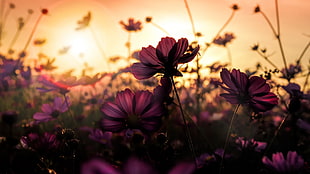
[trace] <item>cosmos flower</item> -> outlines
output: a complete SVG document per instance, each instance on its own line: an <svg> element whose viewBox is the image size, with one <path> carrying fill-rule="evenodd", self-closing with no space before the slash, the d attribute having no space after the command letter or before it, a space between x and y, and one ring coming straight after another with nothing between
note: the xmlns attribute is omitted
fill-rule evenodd
<svg viewBox="0 0 310 174"><path fill-rule="evenodd" d="M177 43L174 38L166 37L161 39L156 48L152 46L144 47L141 49L139 57L141 62L133 64L131 68L132 73L136 78L140 80L149 78L158 73L164 74L165 77L182 76L181 72L177 70L178 64L186 63L194 59L199 50L199 46L187 53L189 47L187 38L180 38Z"/></svg>
<svg viewBox="0 0 310 174"><path fill-rule="evenodd" d="M225 33L225 35L223 36L219 36L213 40L213 43L217 45L223 46L225 47L227 43L231 42L234 38L235 40L235 37L233 33Z"/></svg>
<svg viewBox="0 0 310 174"><path fill-rule="evenodd" d="M62 94L65 94L69 92L72 87L79 85L77 81L76 77L70 76L72 77L68 77L65 79L57 81L54 79L46 75L42 75L38 77L38 82L39 82L45 86L42 88L36 88L41 92L45 92L56 91Z"/></svg>
<svg viewBox="0 0 310 174"><path fill-rule="evenodd" d="M140 21L136 21L136 23L133 18L129 18L128 20L128 24L126 24L122 21L120 21L120 23L124 28L126 30L130 32L132 31L136 31L134 32L141 30L142 28L142 23Z"/></svg>
<svg viewBox="0 0 310 174"><path fill-rule="evenodd" d="M267 166L279 173L297 173L301 171L303 169L304 165L304 159L300 156L298 155L296 151L290 151L287 153L287 157L285 159L282 152L279 152L272 154L272 157L271 161L267 156L265 156L262 158L262 162Z"/></svg>
<svg viewBox="0 0 310 174"><path fill-rule="evenodd" d="M49 121L54 120L62 113L66 112L67 111L69 106L70 106L70 103L65 101L63 101L61 97L55 97L53 103L45 104L44 103L41 107L42 112L38 112L33 115L33 119L37 121L38 122L45 122ZM68 101L68 99L66 100Z"/></svg>
<svg viewBox="0 0 310 174"><path fill-rule="evenodd" d="M282 74L280 78L288 79L289 80L295 78L297 74L301 73L302 72L302 68L300 64L295 64L297 65L291 64L290 64L287 70L284 67L281 71Z"/></svg>
<svg viewBox="0 0 310 174"><path fill-rule="evenodd" d="M20 142L21 148L34 150L40 152L47 152L51 150L55 150L59 147L60 143L57 139L55 134L47 133L49 132L44 132L43 136L36 133L29 133L28 135L24 136L21 137Z"/></svg>
<svg viewBox="0 0 310 174"><path fill-rule="evenodd" d="M154 94L148 91L139 91L133 92L128 88L123 91L118 92L116 97L115 102L107 102L102 105L101 110L105 115L102 120L102 125L105 130L113 132L119 132L126 129L139 129L143 131L149 131L151 132L156 130L160 127L161 123L161 117L164 113L163 106L161 102L154 100Z"/></svg>
<svg viewBox="0 0 310 174"><path fill-rule="evenodd" d="M81 174L158 174L158 173L151 165L146 162L141 160L136 157L132 156L127 160L121 168L122 169L118 169L114 167L110 164L101 159L97 158L94 158L82 164L81 169ZM195 164L191 162L179 162L169 171L166 173L171 174L190 174L194 173L195 169Z"/></svg>
<svg viewBox="0 0 310 174"><path fill-rule="evenodd" d="M256 141L253 139L251 139L247 140L246 138L242 137L238 137L235 141L235 142L238 146L238 149L241 150L247 149L250 150L254 150L258 152L260 152L266 148L267 144L268 143Z"/></svg>
<svg viewBox="0 0 310 174"><path fill-rule="evenodd" d="M253 76L249 78L245 73L240 72L240 70L233 69L230 73L225 67L220 73L223 83L222 88L229 93L223 93L219 95L223 97L232 104L243 104L247 105L252 108L254 112L264 112L271 109L278 104L278 97L274 93L270 92L270 86L266 82L266 80L262 78L257 76Z"/></svg>

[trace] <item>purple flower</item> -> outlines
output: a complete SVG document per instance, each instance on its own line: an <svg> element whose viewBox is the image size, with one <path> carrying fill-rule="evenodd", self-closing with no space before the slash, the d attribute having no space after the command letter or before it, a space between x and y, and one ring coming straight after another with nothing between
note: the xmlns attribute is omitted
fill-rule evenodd
<svg viewBox="0 0 310 174"><path fill-rule="evenodd" d="M225 47L227 43L231 42L234 38L235 40L235 37L233 33L225 33L225 35L223 36L219 36L213 40L213 43L220 46L224 46Z"/></svg>
<svg viewBox="0 0 310 174"><path fill-rule="evenodd" d="M274 93L270 92L270 86L266 82L266 80L262 78L257 76L253 76L249 78L246 74L241 72L238 70L234 69L230 73L225 67L220 73L223 83L222 88L229 93L223 93L219 95L223 97L232 104L243 104L247 105L252 108L254 112L264 112L271 109L278 104L278 97Z"/></svg>
<svg viewBox="0 0 310 174"><path fill-rule="evenodd" d="M297 74L301 73L302 72L302 68L300 64L295 64L297 65L290 64L287 70L284 67L281 71L282 75L281 78L284 78L289 80L295 78Z"/></svg>
<svg viewBox="0 0 310 174"><path fill-rule="evenodd" d="M156 74L156 73L160 73L167 77L176 76L182 76L181 72L177 70L178 64L186 63L194 59L199 50L199 46L189 52L188 52L188 39L184 38L179 39L177 43L174 38L166 37L161 39L156 48L152 46L144 47L141 49L139 56L141 62L133 64L131 68L132 73L136 78L140 80L149 78Z"/></svg>
<svg viewBox="0 0 310 174"><path fill-rule="evenodd" d="M57 139L55 134L51 134L51 133L46 132L42 135L40 135L36 133L30 133L26 136L22 136L20 140L21 146L22 148L34 150L40 152L48 152L51 150L55 150L59 147L60 143Z"/></svg>
<svg viewBox="0 0 310 174"><path fill-rule="evenodd" d="M98 129L93 129L91 128L88 130L90 133L88 137L90 137L88 138L94 141L98 142L102 144L109 144L110 141L112 137L112 133L110 132L103 132L102 130Z"/></svg>
<svg viewBox="0 0 310 174"><path fill-rule="evenodd" d="M142 23L140 21L136 21L136 23L133 18L129 18L128 20L128 24L126 24L122 21L120 21L120 23L124 28L126 30L130 32L132 31L136 31L134 32L141 30L142 28Z"/></svg>
<svg viewBox="0 0 310 174"><path fill-rule="evenodd" d="M154 96L151 92L147 91L138 91L134 93L128 88L123 91L118 92L114 103L112 102L107 102L103 104L101 110L105 115L102 120L102 125L105 130L113 132L119 132L126 129L140 129L143 131L149 131L151 132L156 130L160 127L162 115L164 114L163 104L155 99L154 101Z"/></svg>
<svg viewBox="0 0 310 174"><path fill-rule="evenodd" d="M272 154L272 160L265 156L262 158L262 162L267 166L279 173L295 173L299 172L303 169L304 165L304 159L300 156L298 155L296 151L289 151L287 154L286 160L284 157L282 152L279 152Z"/></svg>
<svg viewBox="0 0 310 174"><path fill-rule="evenodd" d="M33 119L37 121L36 122L40 123L41 122L46 122L51 120L55 120L60 114L65 112L67 111L70 104L70 103L63 101L61 97L55 97L53 103L45 104L44 103L41 107L42 112L38 112L33 115ZM66 100L68 101L68 99Z"/></svg>
<svg viewBox="0 0 310 174"><path fill-rule="evenodd" d="M242 151L242 150L246 149L250 150L254 150L258 152L260 152L266 148L267 144L268 143L256 141L253 139L248 140L243 137L238 137L235 141L235 142L238 146L238 149Z"/></svg>

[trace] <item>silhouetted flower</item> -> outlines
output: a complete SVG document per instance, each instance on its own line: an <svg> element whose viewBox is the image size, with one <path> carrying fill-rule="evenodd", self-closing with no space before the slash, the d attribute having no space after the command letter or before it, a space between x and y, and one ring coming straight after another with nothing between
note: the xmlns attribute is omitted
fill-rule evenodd
<svg viewBox="0 0 310 174"><path fill-rule="evenodd" d="M42 10L41 8L41 13L44 15L48 14L48 9L44 8Z"/></svg>
<svg viewBox="0 0 310 174"><path fill-rule="evenodd" d="M136 78L140 80L142 79L146 79L151 77L157 73L162 73L165 77L178 76L182 76L181 72L177 70L179 64L186 63L194 59L199 50L199 46L187 53L188 47L188 39L184 38L179 39L177 43L174 38L166 37L161 39L156 48L152 46L144 47L141 49L139 57L141 62L133 64L131 68L132 73Z"/></svg>
<svg viewBox="0 0 310 174"><path fill-rule="evenodd" d="M102 120L102 125L105 130L113 132L118 132L127 129L140 129L143 131L147 131L151 132L156 130L160 127L161 123L161 117L164 111L162 103L154 100L154 96L151 92L147 91L137 91L134 93L128 88L123 91L118 92L114 103L112 102L107 102L103 104L101 110L105 115Z"/></svg>
<svg viewBox="0 0 310 174"><path fill-rule="evenodd" d="M249 78L245 73L240 72L240 70L233 69L230 73L225 67L220 73L223 83L222 88L229 93L223 93L219 95L223 97L232 104L243 104L247 105L255 111L253 112L264 112L271 109L278 104L278 97L274 93L270 92L270 86L266 82L266 80L262 78L257 76L253 76Z"/></svg>
<svg viewBox="0 0 310 174"><path fill-rule="evenodd" d="M223 46L225 47L227 43L231 42L234 38L235 40L235 37L233 33L225 33L225 35L223 36L219 36L213 40L213 43L217 45Z"/></svg>
<svg viewBox="0 0 310 174"><path fill-rule="evenodd" d="M55 134L51 134L51 133L46 132L42 135L37 134L39 133L29 133L28 135L24 136L22 136L20 140L21 146L21 148L34 150L40 152L45 153L50 151L51 150L55 150L59 147L60 143L57 139Z"/></svg>
<svg viewBox="0 0 310 174"><path fill-rule="evenodd" d="M33 115L33 119L34 119L38 122L46 122L48 121L57 119L57 118L60 114L65 112L67 111L70 104L67 98L67 101L63 101L61 97L55 97L53 103L45 104L44 103L41 107L42 112L38 112Z"/></svg>
<svg viewBox="0 0 310 174"><path fill-rule="evenodd" d="M266 156L265 155L262 159L262 162L267 166L273 170L279 173L287 173L285 174L292 173L290 174L301 172L304 166L304 159L300 156L298 155L296 151L290 151L287 153L287 157L285 159L282 152L279 152L272 154L272 158L271 160Z"/></svg>
<svg viewBox="0 0 310 174"><path fill-rule="evenodd" d="M257 5L254 10L255 13L259 13L261 11L259 5Z"/></svg>
<svg viewBox="0 0 310 174"><path fill-rule="evenodd" d="M136 21L136 23L133 18L129 18L128 20L128 24L126 24L122 21L120 21L120 23L124 28L126 30L130 32L131 31L138 31L142 29L142 23L140 21Z"/></svg>
<svg viewBox="0 0 310 174"><path fill-rule="evenodd" d="M238 137L235 141L235 142L238 146L238 149L242 151L243 150L253 150L259 152L260 152L266 148L267 144L268 143L256 141L253 139L248 140L244 137Z"/></svg>
<svg viewBox="0 0 310 174"><path fill-rule="evenodd" d="M76 77L72 76L65 78L62 80L57 81L50 77L46 75L42 75L38 77L38 82L39 82L45 86L42 88L36 88L41 92L45 92L56 91L62 94L65 94L69 92L72 87L79 85L79 84Z"/></svg>
<svg viewBox="0 0 310 174"><path fill-rule="evenodd" d="M234 11L235 9L235 11L240 9L240 8L237 4L233 4L231 7Z"/></svg>
<svg viewBox="0 0 310 174"><path fill-rule="evenodd" d="M290 64L287 70L284 67L281 71L282 75L280 78L288 79L289 80L295 78L297 74L301 73L302 71L301 65L299 64L293 65L295 64Z"/></svg>

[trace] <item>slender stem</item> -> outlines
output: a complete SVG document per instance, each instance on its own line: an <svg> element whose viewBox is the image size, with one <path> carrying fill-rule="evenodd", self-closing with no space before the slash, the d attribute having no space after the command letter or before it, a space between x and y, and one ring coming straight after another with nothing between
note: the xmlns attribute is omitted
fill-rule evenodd
<svg viewBox="0 0 310 174"><path fill-rule="evenodd" d="M278 0L275 0L276 15L277 27L277 31L279 37L280 35L280 24L279 11L278 4Z"/></svg>
<svg viewBox="0 0 310 174"><path fill-rule="evenodd" d="M128 39L126 45L128 49L128 64L130 62L131 52L131 33L129 30L128 35Z"/></svg>
<svg viewBox="0 0 310 174"><path fill-rule="evenodd" d="M306 52L310 45L310 42L308 42L308 43L304 49L303 50L301 54L297 60L297 64L300 64L302 58Z"/></svg>
<svg viewBox="0 0 310 174"><path fill-rule="evenodd" d="M151 22L151 24L162 31L169 36L170 35L169 32L168 32L163 28L157 24L153 22Z"/></svg>
<svg viewBox="0 0 310 174"><path fill-rule="evenodd" d="M262 11L260 11L260 12L265 19L268 24L270 27L272 31L276 38L278 38L278 34L273 26L271 22L264 12Z"/></svg>
<svg viewBox="0 0 310 174"><path fill-rule="evenodd" d="M33 28L27 41L24 47L23 51L27 51L26 50L28 47L31 40L33 36L40 21L43 15L44 14L40 14L40 15L35 24Z"/></svg>
<svg viewBox="0 0 310 174"><path fill-rule="evenodd" d="M263 156L265 156L267 152L268 152L272 145L275 139L279 133L281 128L282 128L282 127L284 123L287 119L289 115L288 113L282 120L275 132L274 135L271 140L268 144L268 146L265 151Z"/></svg>
<svg viewBox="0 0 310 174"><path fill-rule="evenodd" d="M310 75L310 69L309 69L304 83L302 91L305 92L306 90L307 85L308 87L308 82Z"/></svg>
<svg viewBox="0 0 310 174"><path fill-rule="evenodd" d="M261 57L262 57L271 65L276 69L279 70L277 66L272 62L270 61L268 57L264 54L260 53L262 52L256 51Z"/></svg>
<svg viewBox="0 0 310 174"><path fill-rule="evenodd" d="M233 10L230 16L224 24L216 34L214 38L217 38L220 34L227 26L233 18L235 14L235 10Z"/></svg>
<svg viewBox="0 0 310 174"><path fill-rule="evenodd" d="M173 85L174 90L179 106L182 118L183 121L186 129L185 128L186 134L186 135L189 145L191 151L195 161L196 169L198 166L196 158L197 157L196 153L194 149L193 142L191 136L189 127L187 122L186 121L185 116L182 105L181 104L181 103L177 90L173 77L170 77L171 81Z"/></svg>
<svg viewBox="0 0 310 174"><path fill-rule="evenodd" d="M236 114L240 106L240 104L238 104L233 113L233 115L230 122L227 133L224 146L223 153L221 160L219 171L219 174L223 173L222 172L223 167L224 169L223 164L226 152L226 149L229 143L229 139L231 130L232 128L233 122L237 114Z"/></svg>
<svg viewBox="0 0 310 174"><path fill-rule="evenodd" d="M184 1L186 8L187 11L189 16L192 28L192 31L195 37L195 41L196 39L196 32L193 18L188 4L187 0L184 0Z"/></svg>
<svg viewBox="0 0 310 174"><path fill-rule="evenodd" d="M93 29L89 26L89 28L92 34L94 40L95 40L97 48L98 48L104 59L106 59L106 56L104 51L100 45L99 40L98 40L96 35Z"/></svg>

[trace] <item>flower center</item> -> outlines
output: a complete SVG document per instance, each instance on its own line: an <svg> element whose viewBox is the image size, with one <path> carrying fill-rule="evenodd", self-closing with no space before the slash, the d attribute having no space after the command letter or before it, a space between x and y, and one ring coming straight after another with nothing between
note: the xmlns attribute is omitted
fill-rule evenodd
<svg viewBox="0 0 310 174"><path fill-rule="evenodd" d="M133 115L129 115L128 120L128 126L131 128L137 128L139 126L140 118L135 114L131 114Z"/></svg>
<svg viewBox="0 0 310 174"><path fill-rule="evenodd" d="M61 113L57 110L54 110L51 115L53 118L57 118L60 114Z"/></svg>

